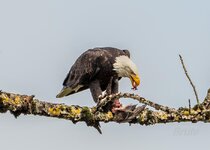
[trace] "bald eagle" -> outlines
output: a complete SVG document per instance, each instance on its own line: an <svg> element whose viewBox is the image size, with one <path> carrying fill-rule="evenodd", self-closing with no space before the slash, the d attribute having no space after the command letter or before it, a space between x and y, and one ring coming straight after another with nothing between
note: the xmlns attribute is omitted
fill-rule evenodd
<svg viewBox="0 0 210 150"><path fill-rule="evenodd" d="M119 80L123 77L128 77L130 80L134 90L138 88L136 87L140 84L140 80L137 67L130 59L130 52L127 50L121 50L116 48L108 47L102 47L90 49L81 54L71 68L65 79L63 83L63 88L60 92L56 97L59 98L73 94L84 90L89 89L95 102L98 103L99 96L103 94L101 93L105 90L108 95L118 93ZM119 102L119 100L115 100L113 103L113 108L118 108L122 106Z"/></svg>

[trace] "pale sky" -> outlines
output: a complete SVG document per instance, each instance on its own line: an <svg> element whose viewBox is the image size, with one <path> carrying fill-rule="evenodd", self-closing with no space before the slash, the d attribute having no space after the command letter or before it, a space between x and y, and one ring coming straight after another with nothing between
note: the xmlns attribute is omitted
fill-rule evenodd
<svg viewBox="0 0 210 150"><path fill-rule="evenodd" d="M54 98L62 87L62 83L71 66L80 54L90 48L102 46L110 46L122 49L129 49L131 53L131 58L138 66L142 82L140 88L135 93L158 103L172 107L188 106L188 98L195 105L195 97L191 86L185 76L177 54L182 54L189 73L197 89L200 99L203 100L210 85L210 65L209 61L210 51L210 1L206 0L133 0L108 0L104 1L96 0L74 0L0 0L0 62L1 66L0 81L0 87L3 91L26 94L35 94L37 99L71 105L91 106L95 105L90 94L89 90L61 99ZM88 127L83 123L74 124L70 121L36 116L26 116L22 115L16 119L8 113L0 116L1 148L5 150L36 150L49 149L53 150L64 149L98 149L102 150L113 149L142 149L146 150L159 149L163 150L192 149L207 149L210 136L210 125L203 123L175 123L146 126L111 123L101 123L103 135L99 134L94 128ZM120 92L132 92L129 79L121 79L120 84ZM129 99L121 100L124 104L137 102Z"/></svg>

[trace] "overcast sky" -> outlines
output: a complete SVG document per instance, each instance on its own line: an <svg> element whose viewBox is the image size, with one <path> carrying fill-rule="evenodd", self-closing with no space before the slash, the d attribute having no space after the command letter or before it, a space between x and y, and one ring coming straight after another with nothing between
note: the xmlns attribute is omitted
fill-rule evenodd
<svg viewBox="0 0 210 150"><path fill-rule="evenodd" d="M210 51L210 0L204 0L126 0L85 0L17 0L0 0L0 90L11 92L33 95L42 100L72 105L91 106L95 105L88 90L62 99L56 99L55 97L62 87L62 82L74 61L81 53L90 48L102 46L110 46L130 50L132 59L138 66L142 82L140 88L135 93L161 104L173 107L188 106L188 98L195 104L195 97L191 86L185 76L177 54L182 54L187 68L199 94L199 98L203 100L210 85L210 65L209 61ZM16 119L10 114L1 114L0 121L0 137L1 149L10 150L26 150L49 149L53 150L64 149L98 149L102 150L113 149L142 149L146 150L159 149L165 150L190 149L207 149L210 137L210 124L175 123L146 126L110 123L101 123L103 135L98 134L96 130L87 126L83 123L74 124L68 121L37 116L21 116ZM121 79L120 84L120 92L132 92L129 79ZM131 100L122 100L124 104L136 102Z"/></svg>

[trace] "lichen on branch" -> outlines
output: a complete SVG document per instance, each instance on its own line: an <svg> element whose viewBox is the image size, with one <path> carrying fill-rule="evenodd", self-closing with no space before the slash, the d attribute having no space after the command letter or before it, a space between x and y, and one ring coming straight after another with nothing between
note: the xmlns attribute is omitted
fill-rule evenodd
<svg viewBox="0 0 210 150"><path fill-rule="evenodd" d="M63 119L70 120L74 123L81 122L85 122L88 126L92 126L96 128L101 133L99 122L121 122L138 123L141 125L148 125L160 123L179 122L192 122L194 123L199 121L206 122L210 122L210 89L209 89L206 97L202 104L198 104L191 108L182 107L177 109L164 106L155 103L137 95L132 94L128 93L120 93L112 95L106 96L98 105L94 107L90 107L84 106L84 107L73 105L69 106L64 104L59 104L42 101L35 99L33 95L32 96L16 94L5 92L0 91L0 112L3 113L10 111L17 118L20 114L31 115L36 115L49 117L53 117ZM103 111L100 107L117 98L129 98L137 100L139 103L148 105L146 109L143 105L138 111L135 111L139 114L134 116L136 117L128 116L124 122L125 117L120 114L114 114L110 111ZM151 110L152 106L155 110Z"/></svg>

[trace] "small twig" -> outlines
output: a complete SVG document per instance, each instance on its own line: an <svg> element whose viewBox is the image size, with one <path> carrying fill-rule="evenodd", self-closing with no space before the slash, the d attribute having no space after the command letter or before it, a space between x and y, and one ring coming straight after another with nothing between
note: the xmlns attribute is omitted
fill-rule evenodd
<svg viewBox="0 0 210 150"><path fill-rule="evenodd" d="M210 102L210 87L207 92L207 94L205 98L203 103L201 104L207 108L209 108Z"/></svg>
<svg viewBox="0 0 210 150"><path fill-rule="evenodd" d="M207 92L207 94L206 98L209 102L210 100L210 87Z"/></svg>
<svg viewBox="0 0 210 150"><path fill-rule="evenodd" d="M193 89L197 102L197 104L200 104L197 92L195 86L192 81L189 75L188 74L187 70L184 63L183 59L181 55L179 55L181 63L183 67L185 74L189 81Z"/></svg>
<svg viewBox="0 0 210 150"><path fill-rule="evenodd" d="M191 103L190 99L188 100L189 104L189 114L191 114Z"/></svg>

